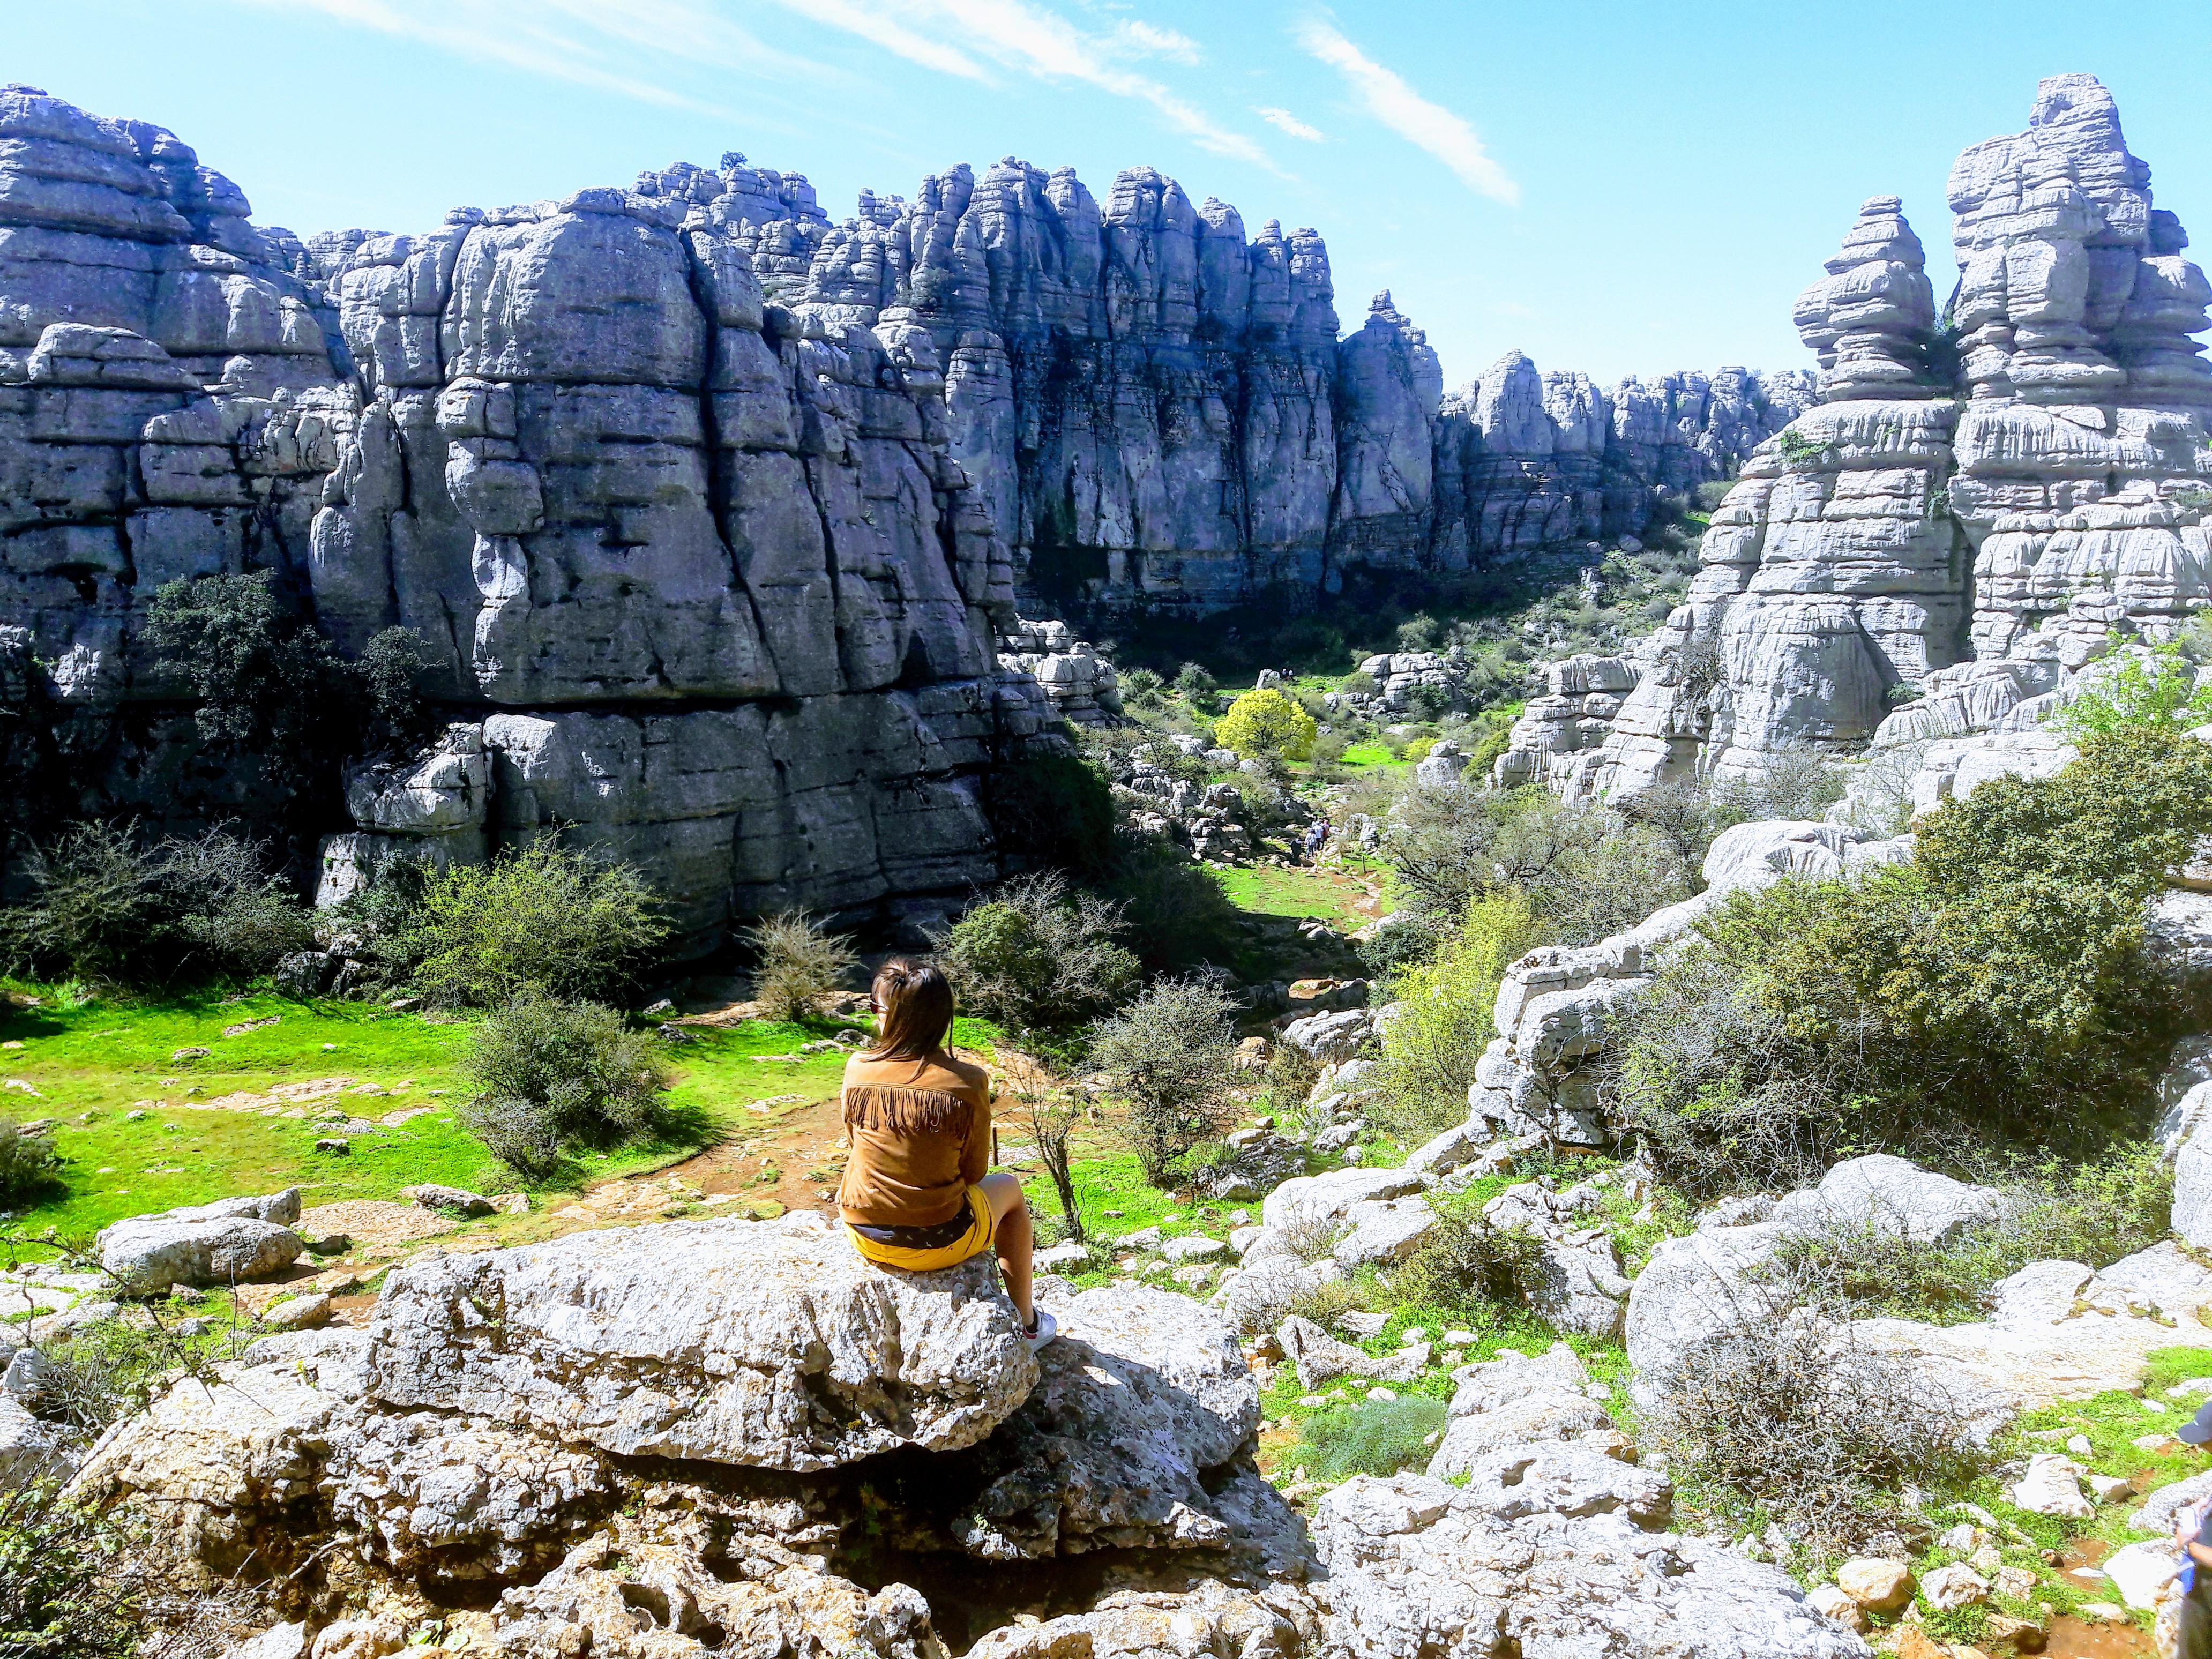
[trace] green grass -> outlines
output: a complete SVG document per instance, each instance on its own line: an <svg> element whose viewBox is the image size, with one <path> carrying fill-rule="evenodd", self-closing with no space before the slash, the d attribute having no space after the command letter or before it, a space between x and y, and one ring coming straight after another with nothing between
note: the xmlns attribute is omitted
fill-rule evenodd
<svg viewBox="0 0 2212 1659"><path fill-rule="evenodd" d="M1348 744L1341 757L1341 763L1347 767L1359 769L1403 768L1410 764L1395 758L1388 746L1378 741L1369 740Z"/></svg>
<svg viewBox="0 0 2212 1659"><path fill-rule="evenodd" d="M307 1205L395 1195L400 1188L426 1181L500 1192L520 1186L455 1119L468 1025L350 1001L303 1002L262 993L227 1000L212 991L151 1000L67 1000L50 987L11 986L43 1001L35 1008L0 999L0 1040L24 1045L0 1050L0 1080L17 1079L38 1091L0 1088L0 1111L21 1121L54 1117L62 1187L15 1218L22 1231L81 1237L123 1217L298 1185ZM842 1051L776 1061L830 1030L750 1021L730 1028L693 1028L698 1039L667 1050L674 1078L663 1135L584 1158L567 1179L535 1190L554 1193L675 1163L726 1134L769 1123L785 1109L749 1109L753 1103L794 1094L815 1100L837 1089L845 1057ZM304 1119L196 1107L237 1091L264 1095L276 1085L339 1075L353 1080L342 1091L307 1103ZM315 1152L315 1114L338 1109L369 1120L411 1106L432 1109L400 1125L354 1139L345 1157ZM222 1028L274 1015L277 1024L228 1038ZM176 1050L199 1046L212 1051L204 1058L172 1059ZM963 1042L985 1035L964 1021Z"/></svg>
<svg viewBox="0 0 2212 1659"><path fill-rule="evenodd" d="M1297 918L1320 917L1346 929L1358 928L1372 919L1355 908L1357 900L1365 896L1346 878L1334 877L1306 867L1282 868L1268 866L1225 867L1217 872L1224 892L1238 908L1255 914Z"/></svg>

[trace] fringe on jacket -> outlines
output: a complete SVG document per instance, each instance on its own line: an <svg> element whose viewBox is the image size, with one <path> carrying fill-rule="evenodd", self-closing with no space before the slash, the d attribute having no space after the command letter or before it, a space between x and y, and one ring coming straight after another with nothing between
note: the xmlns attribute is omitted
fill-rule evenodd
<svg viewBox="0 0 2212 1659"><path fill-rule="evenodd" d="M843 1120L847 1127L909 1136L945 1134L964 1142L973 1122L975 1103L948 1092L898 1086L852 1085L842 1090Z"/></svg>

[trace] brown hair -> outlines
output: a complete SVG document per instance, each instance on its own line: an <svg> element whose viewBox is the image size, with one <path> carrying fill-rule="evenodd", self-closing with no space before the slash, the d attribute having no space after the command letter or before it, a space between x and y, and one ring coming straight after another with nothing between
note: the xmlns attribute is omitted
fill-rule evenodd
<svg viewBox="0 0 2212 1659"><path fill-rule="evenodd" d="M921 1061L937 1053L948 1042L953 1017L953 1000L951 988L941 970L933 963L895 957L885 962L872 981L872 993L881 1010L878 1040L869 1051L873 1058Z"/></svg>

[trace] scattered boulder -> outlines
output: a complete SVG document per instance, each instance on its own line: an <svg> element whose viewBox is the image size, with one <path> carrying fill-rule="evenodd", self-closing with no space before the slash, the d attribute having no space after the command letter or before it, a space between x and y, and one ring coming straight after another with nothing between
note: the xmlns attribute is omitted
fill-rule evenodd
<svg viewBox="0 0 2212 1659"><path fill-rule="evenodd" d="M908 1444L944 1450L980 1441L1028 1395L1037 1370L988 1256L932 1273L906 1273L865 1263L821 1216L799 1211L770 1222L704 1221L586 1232L521 1249L428 1258L392 1272L370 1328L369 1394L387 1405L464 1412L506 1423L526 1423L621 1454L693 1457L805 1473Z"/></svg>
<svg viewBox="0 0 2212 1659"><path fill-rule="evenodd" d="M1628 1356L1642 1387L1668 1369L1699 1340L1743 1321L1769 1316L1773 1310L1751 1275L1777 1254L1788 1230L1772 1222L1703 1231L1661 1243L1632 1285L1625 1311L1624 1331Z"/></svg>
<svg viewBox="0 0 2212 1659"><path fill-rule="evenodd" d="M1671 1513L1673 1489L1667 1476L1620 1460L1584 1443L1560 1442L1522 1444L1475 1455L1464 1467L1464 1489L1502 1521L1547 1513L1573 1517L1618 1512L1644 1528L1665 1526Z"/></svg>
<svg viewBox="0 0 2212 1659"><path fill-rule="evenodd" d="M293 1297L277 1304L262 1316L262 1323L270 1329L279 1331L308 1328L330 1322L333 1313L332 1299L327 1293L315 1292Z"/></svg>
<svg viewBox="0 0 2212 1659"><path fill-rule="evenodd" d="M420 1207L465 1217L478 1217L494 1213L497 1207L491 1199L468 1190L433 1183L424 1183L400 1188L400 1194Z"/></svg>
<svg viewBox="0 0 2212 1659"><path fill-rule="evenodd" d="M46 1474L68 1475L76 1465L62 1432L33 1416L11 1391L0 1391L0 1493L13 1491Z"/></svg>
<svg viewBox="0 0 2212 1659"><path fill-rule="evenodd" d="M155 1294L175 1285L205 1285L264 1278L290 1267L305 1248L289 1226L300 1215L300 1192L296 1188L270 1195L236 1199L128 1218L100 1231L95 1243L103 1268L133 1293Z"/></svg>
<svg viewBox="0 0 2212 1659"><path fill-rule="evenodd" d="M2179 1566L2179 1550L2166 1539L2140 1540L2116 1549L2098 1563L2129 1608L2153 1610L2160 1604L2160 1594L2176 1576Z"/></svg>
<svg viewBox="0 0 2212 1659"><path fill-rule="evenodd" d="M1295 1365L1302 1385L1311 1390L1339 1377L1360 1377L1387 1384L1412 1382L1427 1367L1432 1350L1424 1342L1388 1357L1377 1357L1332 1338L1309 1320L1293 1315L1284 1320L1275 1336L1286 1358Z"/></svg>
<svg viewBox="0 0 2212 1659"><path fill-rule="evenodd" d="M1860 1607L1876 1613L1887 1613L1900 1610L1911 1598L1917 1583L1911 1572L1904 1563L1881 1558L1862 1557L1846 1560L1836 1571L1836 1585Z"/></svg>
<svg viewBox="0 0 2212 1659"><path fill-rule="evenodd" d="M1954 1562L1930 1570L1921 1581L1921 1592L1930 1606L1940 1611L1949 1611L1988 1601L1990 1583L1965 1562Z"/></svg>
<svg viewBox="0 0 2212 1659"><path fill-rule="evenodd" d="M2026 1472L2008 1492L2008 1500L2018 1507L2035 1513L2085 1520L2094 1516L2094 1506L2081 1492L2080 1479L2087 1472L2070 1458L2055 1454L2039 1454L2031 1457Z"/></svg>
<svg viewBox="0 0 2212 1659"><path fill-rule="evenodd" d="M1315 1550L1328 1570L1312 1588L1326 1611L1325 1646L1352 1659L1393 1659L1423 1652L1607 1653L1637 1659L1693 1652L1704 1659L1864 1659L1864 1644L1821 1618L1785 1574L1703 1541L1643 1529L1620 1510L1576 1518L1550 1511L1504 1519L1476 1494L1421 1475L1402 1474L1386 1480L1359 1474L1321 1498L1312 1528Z"/></svg>
<svg viewBox="0 0 2212 1659"><path fill-rule="evenodd" d="M1922 1243L1942 1243L1971 1224L1996 1220L2001 1213L2001 1195L1992 1188L1972 1186L1923 1169L1898 1156L1878 1154L1843 1161L1829 1170L1817 1187L1789 1194L1778 1202L1771 1215L1776 1221L1810 1229L1826 1224L1869 1224Z"/></svg>

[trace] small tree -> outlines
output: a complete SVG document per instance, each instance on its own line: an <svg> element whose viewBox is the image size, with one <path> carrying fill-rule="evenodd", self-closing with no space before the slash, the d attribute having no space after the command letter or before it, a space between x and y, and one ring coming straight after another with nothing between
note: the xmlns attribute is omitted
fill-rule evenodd
<svg viewBox="0 0 2212 1659"><path fill-rule="evenodd" d="M601 862L542 842L485 866L455 866L428 878L396 945L416 985L442 1005L493 1006L530 988L558 997L606 997L627 983L639 961L670 932L657 900L631 866Z"/></svg>
<svg viewBox="0 0 2212 1659"><path fill-rule="evenodd" d="M658 1096L671 1081L648 1035L629 1030L614 1011L590 1003L568 1003L526 990L504 1006L488 1014L477 1025L463 1070L474 1091L460 1109L464 1120L494 1153L525 1176L542 1178L555 1170L568 1143L606 1146L642 1136L659 1118Z"/></svg>
<svg viewBox="0 0 2212 1659"><path fill-rule="evenodd" d="M1095 1031L1091 1057L1128 1104L1121 1133L1138 1158L1148 1182L1164 1186L1176 1161L1220 1132L1229 1120L1234 1036L1231 1005L1218 984L1203 979L1161 981Z"/></svg>
<svg viewBox="0 0 2212 1659"><path fill-rule="evenodd" d="M1216 727L1217 742L1246 757L1276 756L1291 760L1304 760L1311 752L1319 730L1314 718L1279 690L1272 687L1243 693L1234 701Z"/></svg>
<svg viewBox="0 0 2212 1659"><path fill-rule="evenodd" d="M1372 1115L1395 1132L1425 1136L1464 1119L1477 1061L1494 1036L1492 1011L1505 967L1545 939L1547 930L1524 896L1513 892L1471 904L1458 930L1442 942L1431 961L1395 975L1389 989L1401 1011L1383 1036L1383 1056L1376 1081L1382 1091Z"/></svg>
<svg viewBox="0 0 2212 1659"><path fill-rule="evenodd" d="M1054 871L1010 880L935 939L939 960L960 1001L969 1011L1020 1031L1063 1030L1101 1012L1127 995L1140 972L1137 957L1115 941L1122 924L1121 908L1090 893L1074 890Z"/></svg>
<svg viewBox="0 0 2212 1659"><path fill-rule="evenodd" d="M0 1205L12 1206L27 1201L44 1189L56 1184L60 1165L48 1135L27 1133L13 1121L0 1118Z"/></svg>
<svg viewBox="0 0 2212 1659"><path fill-rule="evenodd" d="M1070 1137L1083 1118L1079 1104L1053 1087L1049 1075L1032 1062L1017 1055L1007 1067L1006 1092L1014 1106L1018 1121L1025 1126L1054 1185L1068 1239L1081 1243L1086 1237L1072 1175Z"/></svg>
<svg viewBox="0 0 2212 1659"><path fill-rule="evenodd" d="M741 937L757 959L753 995L768 1018L795 1023L818 1015L821 999L839 989L847 975L859 964L859 957L848 936L825 933L820 921L801 910L770 917L742 932Z"/></svg>

